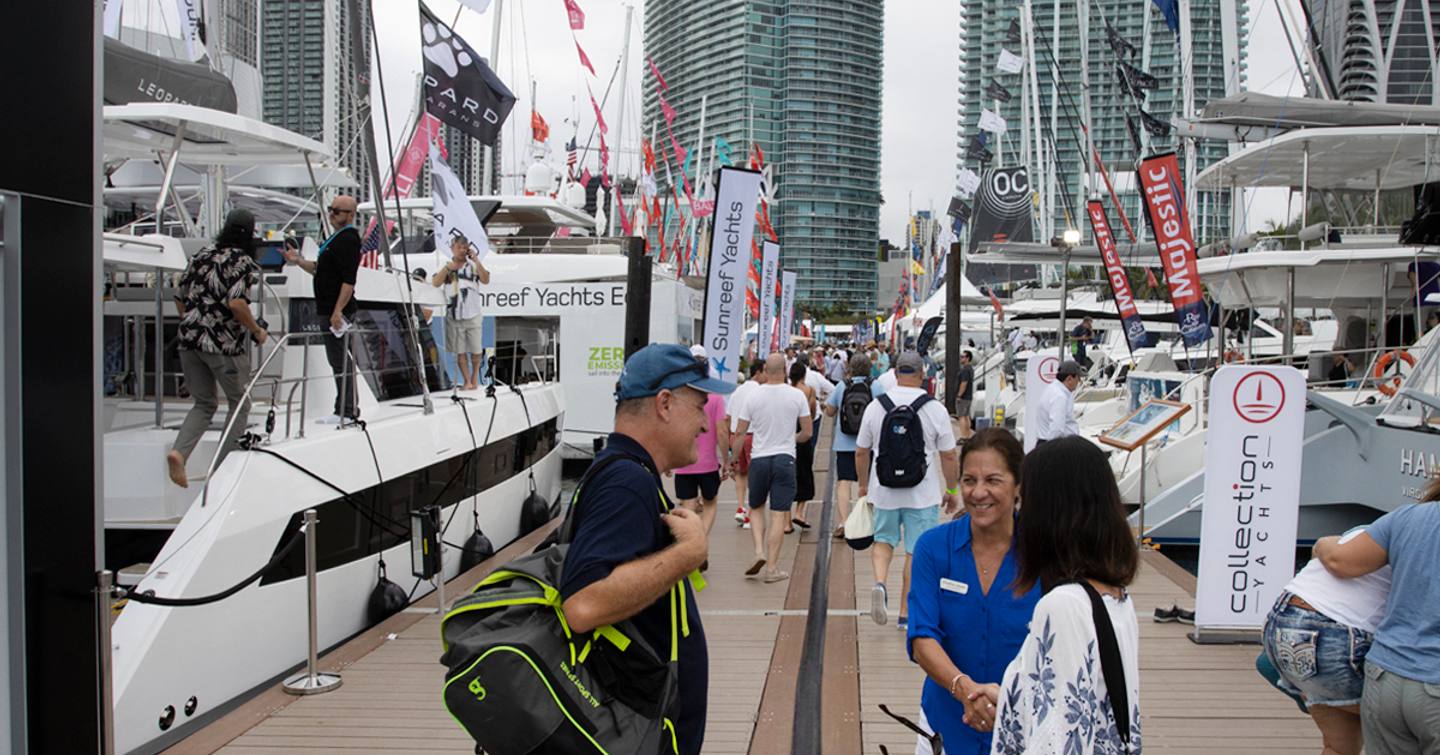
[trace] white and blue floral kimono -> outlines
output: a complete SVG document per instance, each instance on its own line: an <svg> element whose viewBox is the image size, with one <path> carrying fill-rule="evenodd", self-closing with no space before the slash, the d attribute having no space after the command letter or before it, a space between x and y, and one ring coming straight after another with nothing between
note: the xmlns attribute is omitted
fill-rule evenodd
<svg viewBox="0 0 1440 755"><path fill-rule="evenodd" d="M991 753L1007 755L1120 755L1141 752L1138 629L1132 601L1104 597L1124 665L1127 684L1131 740L1128 746L1120 739L1100 664L1091 603L1082 586L1071 584L1055 588L1037 602L1026 638L1017 657L1008 665L1001 685Z"/></svg>

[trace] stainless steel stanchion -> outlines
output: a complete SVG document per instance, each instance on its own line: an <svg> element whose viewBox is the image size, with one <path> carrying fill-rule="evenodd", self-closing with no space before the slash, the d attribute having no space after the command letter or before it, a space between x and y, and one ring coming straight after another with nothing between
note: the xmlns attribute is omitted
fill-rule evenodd
<svg viewBox="0 0 1440 755"><path fill-rule="evenodd" d="M438 572L435 576L435 580L437 596L437 614L444 615L446 611L445 588L444 551L443 532L440 528L437 512L437 532L435 545L440 567Z"/></svg>
<svg viewBox="0 0 1440 755"><path fill-rule="evenodd" d="M1141 455L1139 479L1140 488L1138 518L1138 543L1143 547L1146 535L1145 520L1148 500L1146 488L1146 472L1148 449L1148 441L1141 444Z"/></svg>
<svg viewBox="0 0 1440 755"><path fill-rule="evenodd" d="M97 634L99 649L99 662L100 698L98 702L100 707L101 735L100 751L102 755L115 755L114 707L113 702L113 665L111 628L113 604L113 573L107 569L97 573L96 601Z"/></svg>
<svg viewBox="0 0 1440 755"><path fill-rule="evenodd" d="M306 670L287 678L282 685L286 693L298 695L308 695L328 692L341 686L342 680L338 673L317 671L318 620L317 615L316 535L317 513L314 508L305 510L303 517L305 532L305 553L308 619L308 653Z"/></svg>

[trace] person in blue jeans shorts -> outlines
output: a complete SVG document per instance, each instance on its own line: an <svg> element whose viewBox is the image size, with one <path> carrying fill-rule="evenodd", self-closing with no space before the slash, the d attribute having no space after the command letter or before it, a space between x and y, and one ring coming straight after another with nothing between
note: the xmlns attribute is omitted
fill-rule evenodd
<svg viewBox="0 0 1440 755"><path fill-rule="evenodd" d="M1422 502L1402 506L1376 520L1362 532L1348 539L1329 537L1318 540L1313 553L1330 573L1342 579L1353 579L1391 567L1390 593L1364 663L1364 682L1360 708L1365 751L1370 755L1417 753L1440 755L1440 607L1440 578L1435 577L1440 550L1440 478L1433 479L1421 495Z"/></svg>
<svg viewBox="0 0 1440 755"><path fill-rule="evenodd" d="M938 401L927 400L917 409L924 435L926 473L914 487L893 488L880 484L876 468L887 412L881 400L875 400L868 405L857 436L855 457L859 495L869 498L875 509L874 538L871 554L876 583L871 592L871 618L879 625L888 621L888 598L886 582L895 547L903 540L906 552L898 627L904 629L907 623L906 602L910 586L912 559L919 536L939 522L939 506L943 502L951 512L960 505L957 445L949 415ZM924 375L924 363L916 352L906 351L895 358L896 386L885 394L896 408L908 406L926 394L921 385ZM943 494L939 481L944 476ZM933 463L938 453L940 464Z"/></svg>
<svg viewBox="0 0 1440 755"><path fill-rule="evenodd" d="M757 387L742 402L737 414L738 428L731 438L732 455L739 456L747 433L753 434L748 484L748 501L752 511L751 530L757 561L745 572L748 577L758 576L764 568L763 582L776 583L789 578L789 573L779 569L779 557L790 512L797 491L796 468L797 445L808 441L813 431L810 406L805 393L785 383L785 355L772 353L766 359L764 384ZM752 513L768 506L770 513L768 518Z"/></svg>
<svg viewBox="0 0 1440 755"><path fill-rule="evenodd" d="M1264 652L1278 674L1277 688L1293 697L1299 695L1323 736L1324 752L1342 755L1359 755L1362 745L1360 703L1364 682L1363 666L1390 593L1390 567L1353 579L1340 579L1325 569L1319 559L1312 559L1285 587L1268 616L1262 635ZM1339 542L1348 542L1365 530L1358 528L1345 534Z"/></svg>

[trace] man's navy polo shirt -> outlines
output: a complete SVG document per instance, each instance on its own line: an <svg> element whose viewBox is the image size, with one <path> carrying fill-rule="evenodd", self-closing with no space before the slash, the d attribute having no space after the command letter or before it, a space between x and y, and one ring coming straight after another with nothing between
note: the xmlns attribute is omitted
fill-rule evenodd
<svg viewBox="0 0 1440 755"><path fill-rule="evenodd" d="M617 567L664 549L675 541L662 519L661 482L649 454L637 442L622 434L612 433L593 463L598 464L615 454L632 457L641 463L621 461L608 464L585 483L577 510L577 526L565 560L561 585L562 598L568 598L584 588L607 577ZM679 638L679 679L680 713L675 729L681 754L699 755L704 734L708 689L708 652L695 596L687 580L682 580L686 597L690 634ZM670 602L668 593L630 619L633 625L662 657L668 657L671 638Z"/></svg>

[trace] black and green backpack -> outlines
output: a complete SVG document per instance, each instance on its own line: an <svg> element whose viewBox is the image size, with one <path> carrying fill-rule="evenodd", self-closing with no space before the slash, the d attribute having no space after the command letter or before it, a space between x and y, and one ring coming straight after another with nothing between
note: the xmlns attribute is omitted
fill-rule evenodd
<svg viewBox="0 0 1440 755"><path fill-rule="evenodd" d="M488 755L524 755L534 753L677 753L674 725L678 712L678 639L690 633L683 582L670 589L671 639L668 655L653 649L628 621L601 627L586 635L573 634L566 621L559 592L565 555L572 539L584 484L601 468L617 460L639 461L616 455L591 466L577 488L557 542L507 564L481 581L467 596L458 599L442 620L443 664L447 666L443 695L447 710ZM697 592L704 587L697 571L688 578ZM662 489L660 498L663 511L674 507Z"/></svg>

